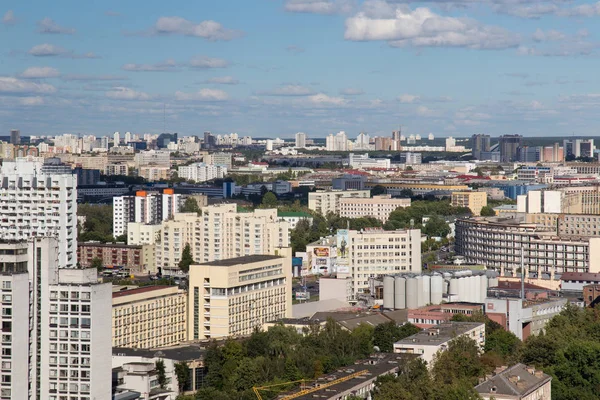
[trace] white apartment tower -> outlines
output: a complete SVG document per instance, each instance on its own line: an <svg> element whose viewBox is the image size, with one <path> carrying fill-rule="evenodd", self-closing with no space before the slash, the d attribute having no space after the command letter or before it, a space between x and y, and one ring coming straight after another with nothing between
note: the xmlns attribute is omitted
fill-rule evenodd
<svg viewBox="0 0 600 400"><path fill-rule="evenodd" d="M124 140L125 144L127 144L131 142L132 140L131 134L130 132L126 132L125 135Z"/></svg>
<svg viewBox="0 0 600 400"><path fill-rule="evenodd" d="M227 173L227 167L223 165L219 165L200 163L194 163L187 166L180 166L178 170L178 177L197 182L205 182L214 179L220 178L224 178Z"/></svg>
<svg viewBox="0 0 600 400"><path fill-rule="evenodd" d="M45 163L18 160L14 162L4 162L0 169L0 216L2 228L0 232L0 239L11 240L26 240L33 237L48 236L56 236L59 242L59 261L61 266L65 268L74 268L77 263L77 215L76 191L77 183L76 175L71 172L70 167L55 164L50 161Z"/></svg>
<svg viewBox="0 0 600 400"><path fill-rule="evenodd" d="M114 147L118 147L120 143L120 133L118 132L114 132L114 138L113 143Z"/></svg>
<svg viewBox="0 0 600 400"><path fill-rule="evenodd" d="M139 191L133 196L121 196L113 197L113 236L116 237L127 233L127 227L129 222L136 222L150 224L157 224L170 218L179 211L182 204L182 195L173 193L173 189L164 189L162 193L149 193L145 191Z"/></svg>
<svg viewBox="0 0 600 400"><path fill-rule="evenodd" d="M67 399L90 400L111 398L111 284L98 284L96 269L59 268L59 242L54 238L33 238L26 242L0 241L0 285L2 292L2 378L0 382L0 399L62 400Z"/></svg>
<svg viewBox="0 0 600 400"><path fill-rule="evenodd" d="M295 136L295 147L300 148L305 148L306 146L306 134L302 132L298 132Z"/></svg>

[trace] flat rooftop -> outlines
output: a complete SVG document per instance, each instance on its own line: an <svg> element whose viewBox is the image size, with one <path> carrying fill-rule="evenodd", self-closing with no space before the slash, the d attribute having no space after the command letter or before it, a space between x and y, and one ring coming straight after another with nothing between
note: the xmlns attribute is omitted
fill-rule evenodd
<svg viewBox="0 0 600 400"><path fill-rule="evenodd" d="M164 289L169 288L175 287L177 286L159 285L154 286L147 286L113 292L112 295L113 298L119 298L131 295L135 295Z"/></svg>
<svg viewBox="0 0 600 400"><path fill-rule="evenodd" d="M434 326L434 327L425 329L413 335L399 341L395 342L395 345L427 345L436 346L448 342L456 337L480 326L484 325L484 323L472 322L457 322L451 321Z"/></svg>
<svg viewBox="0 0 600 400"><path fill-rule="evenodd" d="M242 264L246 264L265 261L279 259L283 258L281 256L271 255L248 255L250 256L245 256L227 259L208 262L197 264L196 265L221 266L232 266Z"/></svg>
<svg viewBox="0 0 600 400"><path fill-rule="evenodd" d="M191 344L189 345L181 345L167 348L151 349L141 349L131 348L113 347L112 352L112 356L127 356L149 358L165 358L177 361L187 361L202 360L207 350L196 344Z"/></svg>

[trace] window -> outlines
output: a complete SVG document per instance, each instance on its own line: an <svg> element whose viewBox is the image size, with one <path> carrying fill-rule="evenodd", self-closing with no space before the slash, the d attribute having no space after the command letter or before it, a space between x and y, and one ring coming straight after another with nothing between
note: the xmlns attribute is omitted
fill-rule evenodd
<svg viewBox="0 0 600 400"><path fill-rule="evenodd" d="M3 281L2 284L2 289L11 289L11 281Z"/></svg>

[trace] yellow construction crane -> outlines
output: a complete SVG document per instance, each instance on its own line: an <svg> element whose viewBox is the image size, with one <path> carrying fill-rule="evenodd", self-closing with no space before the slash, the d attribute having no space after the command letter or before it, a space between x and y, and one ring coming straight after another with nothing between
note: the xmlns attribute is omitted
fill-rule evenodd
<svg viewBox="0 0 600 400"><path fill-rule="evenodd" d="M298 398L304 395L312 393L335 385L352 379L366 374L368 373L368 370L362 370L340 378L320 384L314 387L302 389L301 391L283 397L279 400L289 400ZM253 390L259 400L263 400L262 396L261 396L259 391L267 389L273 387L286 385L296 383L301 383L303 387L305 380L297 380L299 381L294 381L277 384L258 387L253 387Z"/></svg>

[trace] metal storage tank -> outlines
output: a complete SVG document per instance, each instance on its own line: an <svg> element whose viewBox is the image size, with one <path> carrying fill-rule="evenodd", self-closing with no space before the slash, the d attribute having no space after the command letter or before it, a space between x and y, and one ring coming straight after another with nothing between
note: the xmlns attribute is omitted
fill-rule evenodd
<svg viewBox="0 0 600 400"><path fill-rule="evenodd" d="M470 301L474 303L480 302L480 287L479 278L477 275L473 275L469 277L469 279L471 291Z"/></svg>
<svg viewBox="0 0 600 400"><path fill-rule="evenodd" d="M418 308L418 300L417 296L418 288L418 280L414 277L410 277L406 279L406 309L414 309Z"/></svg>
<svg viewBox="0 0 600 400"><path fill-rule="evenodd" d="M467 278L463 276L463 277L458 278L458 301L468 301L468 298L467 293L468 289Z"/></svg>
<svg viewBox="0 0 600 400"><path fill-rule="evenodd" d="M431 296L430 302L433 304L441 304L443 298L444 288L444 284L446 283L440 275L435 274L431 278Z"/></svg>
<svg viewBox="0 0 600 400"><path fill-rule="evenodd" d="M424 297L424 292L423 285L424 281L423 280L423 276L420 275L416 277L417 281L417 303L418 307L422 307L426 305Z"/></svg>
<svg viewBox="0 0 600 400"><path fill-rule="evenodd" d="M406 309L406 279L399 276L395 278L395 282L394 309Z"/></svg>
<svg viewBox="0 0 600 400"><path fill-rule="evenodd" d="M487 288L488 280L486 276L487 275L481 275L479 276L480 282L480 302L483 303L485 302L485 298L487 297Z"/></svg>
<svg viewBox="0 0 600 400"><path fill-rule="evenodd" d="M394 309L394 277L390 276L385 276L383 280L383 307L386 309Z"/></svg>
<svg viewBox="0 0 600 400"><path fill-rule="evenodd" d="M458 295L459 291L459 285L458 278L452 278L449 282L449 287L448 294L453 295Z"/></svg>
<svg viewBox="0 0 600 400"><path fill-rule="evenodd" d="M497 277L495 278L490 278L488 281L488 288L495 287L497 287L499 283L499 281Z"/></svg>
<svg viewBox="0 0 600 400"><path fill-rule="evenodd" d="M424 306L431 303L431 277L428 275L424 275L422 276L423 284L423 291L422 289L423 297L423 304Z"/></svg>

